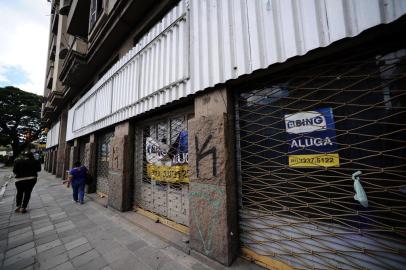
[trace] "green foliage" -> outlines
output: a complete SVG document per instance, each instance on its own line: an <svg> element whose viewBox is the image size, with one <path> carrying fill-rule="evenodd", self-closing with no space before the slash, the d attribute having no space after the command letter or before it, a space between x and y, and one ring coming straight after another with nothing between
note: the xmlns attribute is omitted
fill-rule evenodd
<svg viewBox="0 0 406 270"><path fill-rule="evenodd" d="M35 94L23 91L17 88L8 86L4 88L0 87L0 145L11 145L13 152L13 156L15 157L33 141L38 139L41 135L41 118L40 120L42 97Z"/></svg>

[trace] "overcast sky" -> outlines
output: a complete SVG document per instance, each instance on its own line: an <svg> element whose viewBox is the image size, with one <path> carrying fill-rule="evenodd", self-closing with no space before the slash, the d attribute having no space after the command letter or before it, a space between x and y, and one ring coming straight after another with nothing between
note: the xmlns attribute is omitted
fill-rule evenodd
<svg viewBox="0 0 406 270"><path fill-rule="evenodd" d="M0 0L0 87L11 85L18 87L23 90L43 95L45 75L50 14L50 4L45 0Z"/></svg>

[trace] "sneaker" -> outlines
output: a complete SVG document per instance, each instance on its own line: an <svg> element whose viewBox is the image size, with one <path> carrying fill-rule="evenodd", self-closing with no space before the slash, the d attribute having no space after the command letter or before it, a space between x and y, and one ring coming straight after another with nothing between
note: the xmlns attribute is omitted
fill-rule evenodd
<svg viewBox="0 0 406 270"><path fill-rule="evenodd" d="M73 202L78 203L78 201L76 200L72 200Z"/></svg>
<svg viewBox="0 0 406 270"><path fill-rule="evenodd" d="M21 211L19 210L22 208L18 207L13 211L17 213Z"/></svg>
<svg viewBox="0 0 406 270"><path fill-rule="evenodd" d="M22 208L21 213L27 213L27 212L26 208Z"/></svg>

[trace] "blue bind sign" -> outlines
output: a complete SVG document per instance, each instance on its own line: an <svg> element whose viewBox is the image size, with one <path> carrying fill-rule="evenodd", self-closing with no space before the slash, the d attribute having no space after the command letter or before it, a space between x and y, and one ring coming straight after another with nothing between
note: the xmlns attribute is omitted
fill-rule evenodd
<svg viewBox="0 0 406 270"><path fill-rule="evenodd" d="M330 108L320 108L312 111L306 111L285 115L284 119L288 142L288 153L289 167L339 167L339 155L337 151L336 135L332 109Z"/></svg>

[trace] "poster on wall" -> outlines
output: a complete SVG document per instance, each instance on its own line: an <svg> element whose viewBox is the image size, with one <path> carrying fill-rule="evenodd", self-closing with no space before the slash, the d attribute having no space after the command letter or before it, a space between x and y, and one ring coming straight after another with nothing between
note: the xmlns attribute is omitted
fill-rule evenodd
<svg viewBox="0 0 406 270"><path fill-rule="evenodd" d="M147 171L147 176L152 180L173 183L181 182L188 183L189 179L188 152L188 135L187 131L181 131L173 144L169 145L159 142L151 137L146 137L146 149Z"/></svg>
<svg viewBox="0 0 406 270"><path fill-rule="evenodd" d="M335 127L332 109L330 108L321 108L310 111L304 111L292 114L285 115L284 118L287 135L288 145L288 161L289 167L339 167L340 165L339 156L337 148Z"/></svg>

